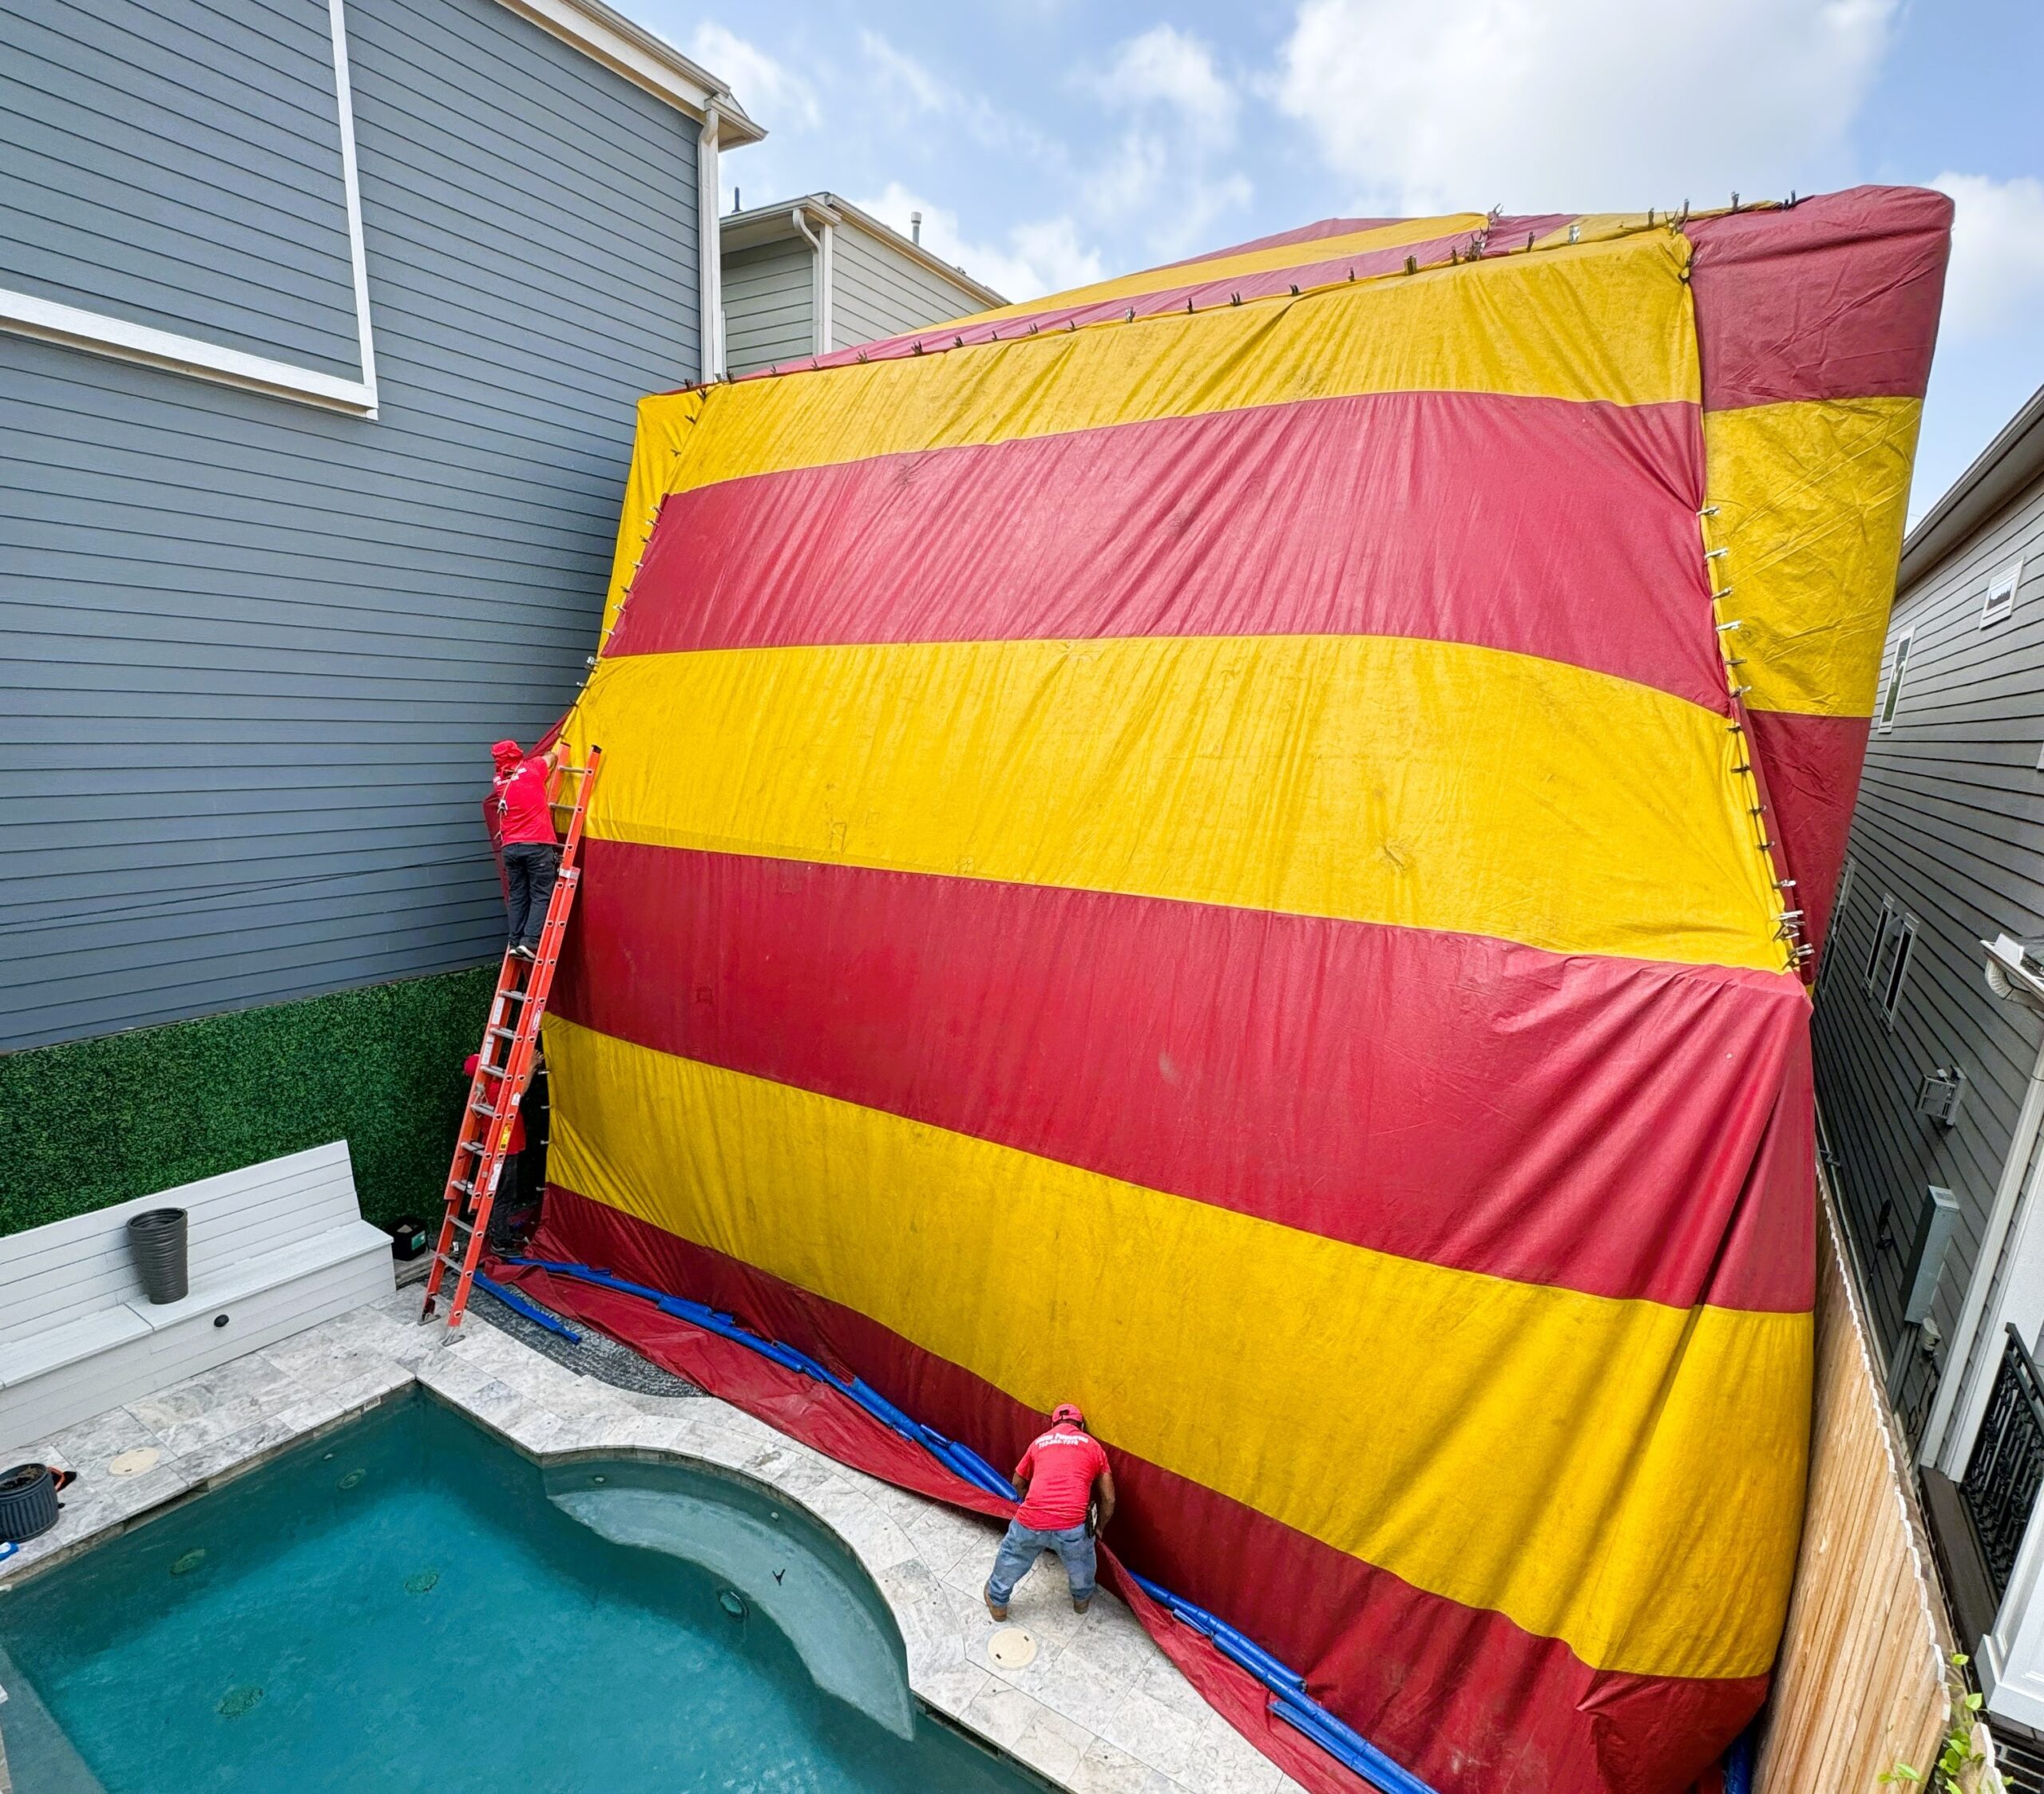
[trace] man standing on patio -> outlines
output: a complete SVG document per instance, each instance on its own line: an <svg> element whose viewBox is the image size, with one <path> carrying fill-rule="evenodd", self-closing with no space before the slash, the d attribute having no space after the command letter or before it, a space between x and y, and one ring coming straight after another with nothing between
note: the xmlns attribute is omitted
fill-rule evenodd
<svg viewBox="0 0 2044 1794"><path fill-rule="evenodd" d="M501 851L508 909L509 951L522 958L533 958L558 873L561 854L551 808L558 761L557 750L527 757L514 739L495 743L492 750L495 768L489 808L492 831Z"/></svg>
<svg viewBox="0 0 2044 1794"><path fill-rule="evenodd" d="M1012 1479L1022 1503L1001 1543L984 1594L988 1610L996 1621L1006 1621L1012 1592L1044 1550L1055 1550L1064 1566L1074 1609L1085 1613L1095 1591L1096 1566L1095 1535L1110 1521L1116 1500L1114 1482L1104 1451L1087 1431L1084 1417L1079 1407L1067 1403L1055 1409L1050 1430L1037 1436L1025 1452ZM1097 1496L1097 1513L1088 1515Z"/></svg>

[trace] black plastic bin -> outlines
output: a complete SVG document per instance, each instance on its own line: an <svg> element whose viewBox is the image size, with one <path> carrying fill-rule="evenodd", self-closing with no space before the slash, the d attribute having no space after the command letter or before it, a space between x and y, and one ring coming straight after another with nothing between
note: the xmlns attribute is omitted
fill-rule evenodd
<svg viewBox="0 0 2044 1794"><path fill-rule="evenodd" d="M133 1217L126 1225L130 1251L143 1289L152 1304L171 1303L184 1299L188 1292L187 1244L188 1213L182 1209L166 1208L146 1211Z"/></svg>
<svg viewBox="0 0 2044 1794"><path fill-rule="evenodd" d="M48 1531L57 1523L59 1511L54 1476L47 1465L26 1463L0 1472L0 1542L25 1543Z"/></svg>

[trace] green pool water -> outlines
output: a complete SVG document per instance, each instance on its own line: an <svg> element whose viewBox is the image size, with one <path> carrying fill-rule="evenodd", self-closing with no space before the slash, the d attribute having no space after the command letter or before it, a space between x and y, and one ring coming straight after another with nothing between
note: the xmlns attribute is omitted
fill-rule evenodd
<svg viewBox="0 0 2044 1794"><path fill-rule="evenodd" d="M679 1467L618 1463L540 1469L437 1403L414 1395L0 1596L0 1678L12 1697L0 1714L18 1794L309 1794L315 1790L545 1790L550 1794L728 1789L736 1794L851 1794L855 1791L995 1794L1045 1785L923 1714L908 1695L899 1636L871 1583L834 1536L755 1487Z"/></svg>

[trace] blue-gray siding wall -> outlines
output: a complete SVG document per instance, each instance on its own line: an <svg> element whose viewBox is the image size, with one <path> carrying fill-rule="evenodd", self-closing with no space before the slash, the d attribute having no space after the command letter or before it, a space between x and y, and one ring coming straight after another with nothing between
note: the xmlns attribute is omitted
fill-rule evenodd
<svg viewBox="0 0 2044 1794"><path fill-rule="evenodd" d="M368 421L0 333L0 742L9 799L0 810L0 1047L24 1047L473 964L495 951L500 905L477 814L493 738L533 739L570 700L593 642L639 397L698 374L694 124L491 0L347 0L347 34L381 416ZM0 0L0 283L352 377L352 319L326 0Z"/></svg>
<svg viewBox="0 0 2044 1794"><path fill-rule="evenodd" d="M1896 637L1907 629L1912 640L1891 729L1873 733L1850 838L1851 879L1828 944L1814 1019L1816 1082L1846 1216L1868 1283L1872 1318L1886 1349L1900 1337L1906 1253L1929 1185L1951 1188L1960 1211L1933 1315L1944 1341L1953 1339L2036 1052L2038 1023L2017 1005L1995 1001L1984 984L1982 939L2044 933L2044 490L2041 485L2011 505L1899 600L1888 635L1881 690L1891 680ZM1864 976L1885 898L1919 926L1892 1024L1868 989ZM1968 1080L1955 1127L1948 1129L1914 1112L1924 1075L1955 1065ZM1991 576L2020 555L2025 568L2012 615L1983 628L1982 605ZM1937 1364L1918 1363L1899 1391L1905 1414L1919 1416L1933 1393L1935 1375L1960 1375L1940 1350Z"/></svg>
<svg viewBox="0 0 2044 1794"><path fill-rule="evenodd" d="M323 0L243 0L221 8L145 6L122 0L0 0L0 31L10 53L0 61L0 285L350 377L358 370L357 339L329 18Z"/></svg>

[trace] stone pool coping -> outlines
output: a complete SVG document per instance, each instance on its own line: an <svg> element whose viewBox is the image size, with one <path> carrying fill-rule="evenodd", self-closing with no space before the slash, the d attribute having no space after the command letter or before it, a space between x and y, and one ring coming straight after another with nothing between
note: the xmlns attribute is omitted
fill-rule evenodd
<svg viewBox="0 0 2044 1794"><path fill-rule="evenodd" d="M898 1489L838 1463L715 1397L642 1395L586 1377L475 1318L456 1336L417 1325L418 1292L402 1288L396 1294L53 1436L29 1451L77 1470L58 1527L0 1565L0 1618L6 1588L418 1384L542 1463L600 1457L675 1459L748 1477L810 1514L846 1543L883 1594L905 1643L910 1687L928 1708L1073 1794L1304 1794L1206 1705L1117 1598L1103 1590L1084 1617L1073 1614L1060 1576L1040 1567L1016 1592L1008 1625L1024 1627L1037 1646L1033 1661L1017 1669L996 1665L988 1651L995 1630L980 1596L1000 1530L998 1523ZM109 1471L114 1459L137 1449L160 1454L153 1467L123 1478Z"/></svg>

